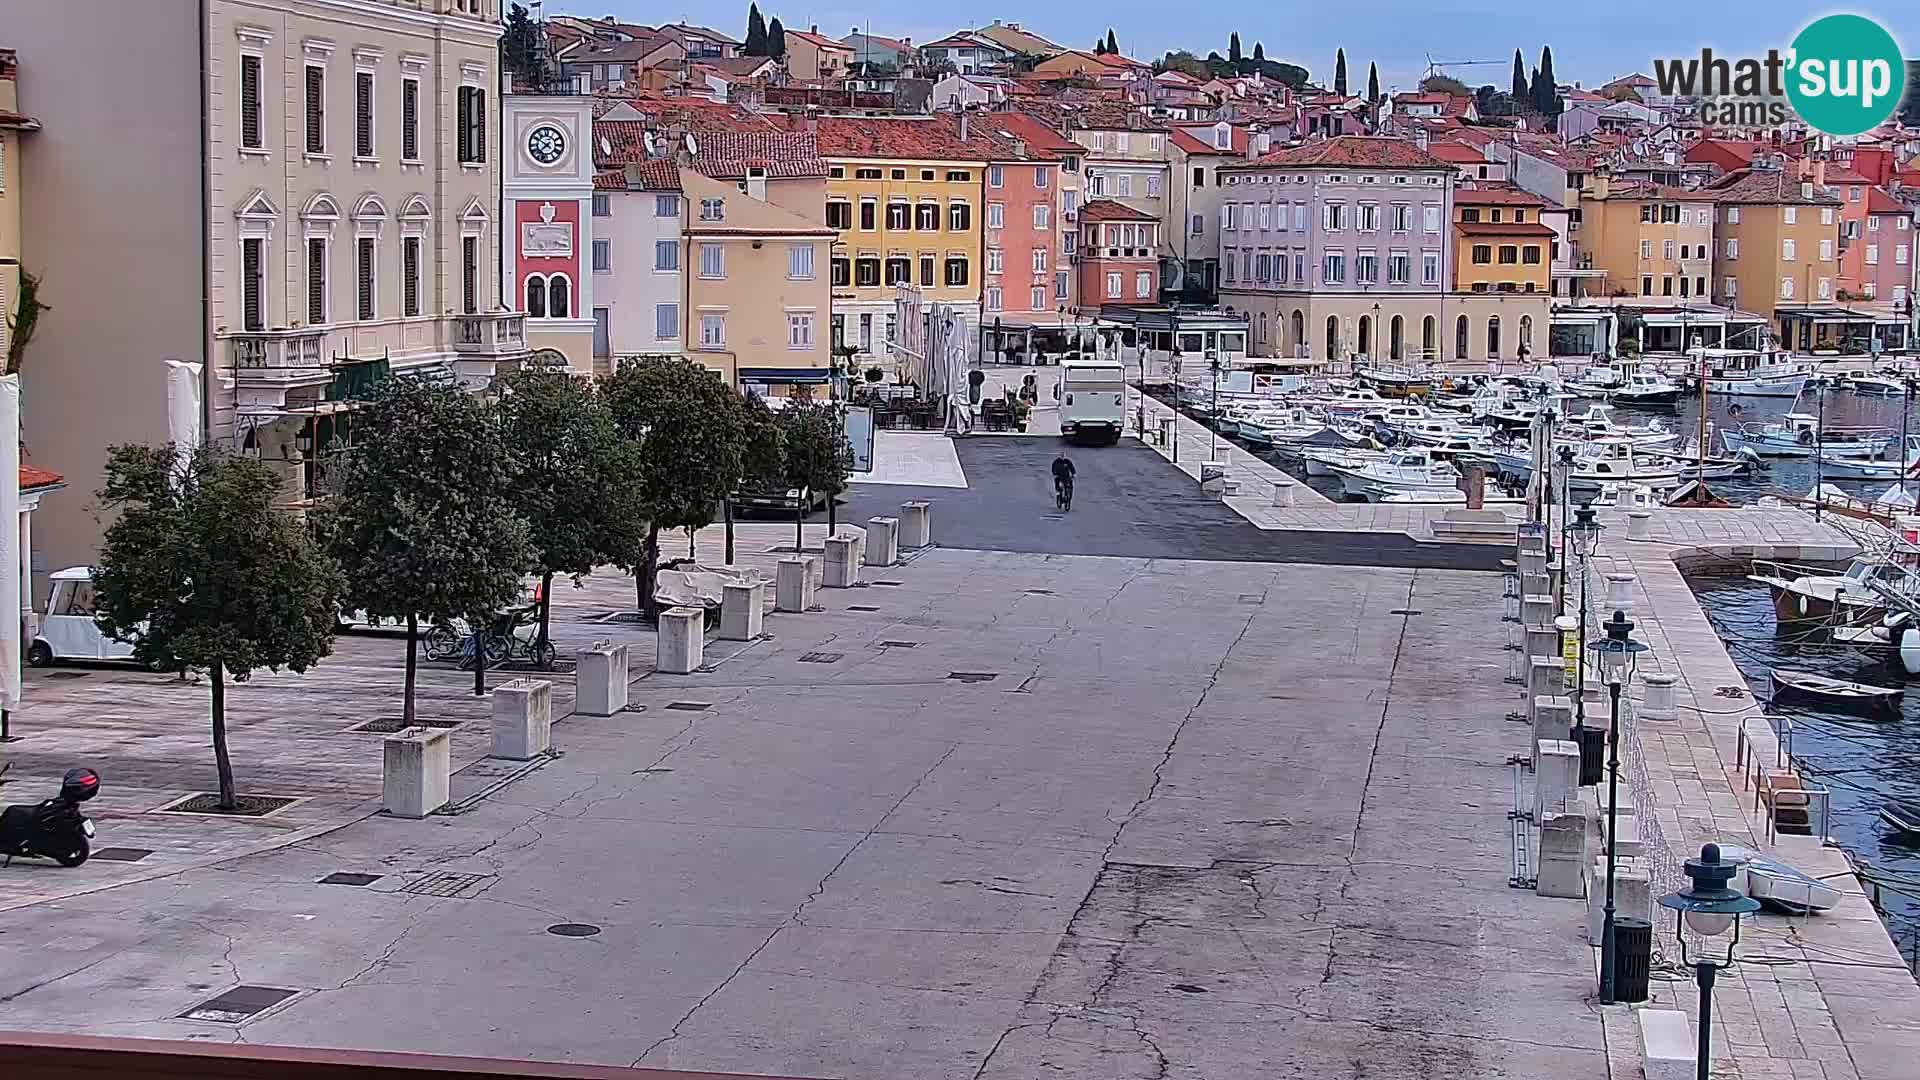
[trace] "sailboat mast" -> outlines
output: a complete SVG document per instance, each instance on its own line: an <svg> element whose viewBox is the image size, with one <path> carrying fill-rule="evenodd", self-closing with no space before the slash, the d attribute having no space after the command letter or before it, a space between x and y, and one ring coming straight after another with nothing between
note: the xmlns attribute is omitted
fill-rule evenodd
<svg viewBox="0 0 1920 1080"><path fill-rule="evenodd" d="M1699 382L1700 392L1699 425L1698 460L1696 482L1700 496L1704 496L1704 463L1708 450L1707 438L1708 393L1707 360L1705 352L1702 348L1700 355L1700 369Z"/></svg>

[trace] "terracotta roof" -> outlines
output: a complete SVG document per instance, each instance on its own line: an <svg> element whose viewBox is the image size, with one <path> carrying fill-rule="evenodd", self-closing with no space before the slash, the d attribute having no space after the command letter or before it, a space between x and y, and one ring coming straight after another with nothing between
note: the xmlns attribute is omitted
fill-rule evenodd
<svg viewBox="0 0 1920 1080"><path fill-rule="evenodd" d="M922 44L921 49L940 48L986 47L1002 52L1011 52L1009 48L989 39L983 38L971 33L957 33L935 41Z"/></svg>
<svg viewBox="0 0 1920 1080"><path fill-rule="evenodd" d="M1674 201L1719 201L1715 193L1707 189L1693 189L1643 182L1623 182L1612 185L1608 200L1647 201L1651 200Z"/></svg>
<svg viewBox="0 0 1920 1080"><path fill-rule="evenodd" d="M827 176L827 165L819 153L814 136L806 131L782 132L704 129L696 132L698 151L693 160L693 167L703 175L720 180L745 179L753 168L763 169L770 179L823 177Z"/></svg>
<svg viewBox="0 0 1920 1080"><path fill-rule="evenodd" d="M1808 180L1804 184L1800 178L1783 171L1760 171L1747 169L1732 173L1703 189L1717 202L1726 204L1809 205L1837 206L1842 203L1838 197L1826 194Z"/></svg>
<svg viewBox="0 0 1920 1080"><path fill-rule="evenodd" d="M1393 95L1392 101L1396 104L1424 104L1445 105L1450 102L1450 96L1442 92L1413 92Z"/></svg>
<svg viewBox="0 0 1920 1080"><path fill-rule="evenodd" d="M598 191L652 191L669 192L681 190L678 167L672 160L664 159L640 159L607 167L607 163L600 162L593 178L594 189ZM629 183L628 172L633 172L635 178Z"/></svg>
<svg viewBox="0 0 1920 1080"><path fill-rule="evenodd" d="M1086 148L1063 137L1037 118L1020 111L974 113L969 123L983 125L1010 140L1018 139L1026 143L1029 157L1040 160L1056 160L1067 155L1086 155Z"/></svg>
<svg viewBox="0 0 1920 1080"><path fill-rule="evenodd" d="M41 126L38 120L20 113L6 110L0 110L0 127L27 130L38 130Z"/></svg>
<svg viewBox="0 0 1920 1080"><path fill-rule="evenodd" d="M697 60L699 64L715 68L728 75L738 78L750 77L756 74L762 67L770 65L777 68L779 64L770 57L750 56L738 56L736 57L702 57Z"/></svg>
<svg viewBox="0 0 1920 1080"><path fill-rule="evenodd" d="M1552 228L1544 224L1533 222L1455 222L1455 228L1463 234L1470 235L1510 236L1530 236L1551 237L1557 235Z"/></svg>
<svg viewBox="0 0 1920 1080"><path fill-rule="evenodd" d="M805 41L820 48L851 52L856 51L854 47L831 39L813 32L790 29L784 29L785 36Z"/></svg>
<svg viewBox="0 0 1920 1080"><path fill-rule="evenodd" d="M1848 167L1829 164L1824 171L1825 183L1829 185L1869 185L1873 183L1871 179Z"/></svg>
<svg viewBox="0 0 1920 1080"><path fill-rule="evenodd" d="M858 37L881 47L901 52L911 51L913 47L904 40L875 34L862 34L857 32L848 34L848 38ZM843 37L841 44L853 45ZM858 50L860 46L851 46Z"/></svg>
<svg viewBox="0 0 1920 1080"><path fill-rule="evenodd" d="M1430 142L1427 148L1428 153L1442 160L1458 164L1490 164L1483 150L1465 143L1453 141Z"/></svg>
<svg viewBox="0 0 1920 1080"><path fill-rule="evenodd" d="M1452 170L1453 166L1405 140L1375 136L1340 136L1270 153L1246 163L1246 167L1308 167L1438 169Z"/></svg>
<svg viewBox="0 0 1920 1080"><path fill-rule="evenodd" d="M1872 187L1867 190L1866 203L1866 213L1871 214L1912 214L1912 208L1901 202L1880 187Z"/></svg>
<svg viewBox="0 0 1920 1080"><path fill-rule="evenodd" d="M1156 217L1110 199L1096 199L1083 205L1079 212L1081 220L1089 222L1112 221L1158 221Z"/></svg>
<svg viewBox="0 0 1920 1080"><path fill-rule="evenodd" d="M64 485L65 479L61 474L23 462L18 466L18 486L23 491Z"/></svg>
<svg viewBox="0 0 1920 1080"><path fill-rule="evenodd" d="M1213 129L1211 124L1190 129L1177 126L1171 129L1169 137L1173 144L1190 154L1229 155L1242 155L1246 153L1249 134L1245 127L1236 125L1230 127L1230 148L1217 147L1213 141Z"/></svg>
<svg viewBox="0 0 1920 1080"><path fill-rule="evenodd" d="M684 34L706 38L728 45L740 46L742 42L714 29L695 25L694 24L664 24L658 28L662 31L679 31Z"/></svg>
<svg viewBox="0 0 1920 1080"><path fill-rule="evenodd" d="M1473 187L1461 186L1455 190L1455 205L1483 205L1547 207L1553 205L1543 198L1531 192L1513 187Z"/></svg>
<svg viewBox="0 0 1920 1080"><path fill-rule="evenodd" d="M928 117L860 117L820 116L817 122L818 152L825 158L976 161L1004 160L1013 156L1011 140L993 130L969 122L969 138L961 140L957 114L944 112ZM805 118L787 117L788 125L806 124Z"/></svg>

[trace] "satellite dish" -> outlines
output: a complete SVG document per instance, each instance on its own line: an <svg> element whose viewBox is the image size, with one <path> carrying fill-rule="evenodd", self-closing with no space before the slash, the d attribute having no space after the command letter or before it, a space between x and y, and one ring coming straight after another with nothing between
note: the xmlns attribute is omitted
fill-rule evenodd
<svg viewBox="0 0 1920 1080"><path fill-rule="evenodd" d="M660 156L660 138L656 132L646 129L643 133L643 144L647 157L652 158Z"/></svg>
<svg viewBox="0 0 1920 1080"><path fill-rule="evenodd" d="M599 138L599 147L604 157L612 157L613 151L610 142L604 135Z"/></svg>
<svg viewBox="0 0 1920 1080"><path fill-rule="evenodd" d="M693 134L690 132L683 134L683 145L686 151L690 155L697 155L698 151L698 144Z"/></svg>

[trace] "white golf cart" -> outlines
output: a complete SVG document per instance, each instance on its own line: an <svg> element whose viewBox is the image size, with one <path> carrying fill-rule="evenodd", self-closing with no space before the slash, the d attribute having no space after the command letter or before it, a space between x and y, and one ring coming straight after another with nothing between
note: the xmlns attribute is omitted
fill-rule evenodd
<svg viewBox="0 0 1920 1080"><path fill-rule="evenodd" d="M46 612L38 632L25 653L27 664L37 667L47 666L61 660L123 660L133 658L133 645L105 635L94 622L94 585L91 567L71 567L50 574L51 589Z"/></svg>

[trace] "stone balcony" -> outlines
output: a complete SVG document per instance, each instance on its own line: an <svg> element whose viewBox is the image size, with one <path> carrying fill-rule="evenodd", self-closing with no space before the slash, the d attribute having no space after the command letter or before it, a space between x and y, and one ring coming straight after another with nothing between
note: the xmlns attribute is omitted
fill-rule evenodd
<svg viewBox="0 0 1920 1080"><path fill-rule="evenodd" d="M454 316L455 324L454 351L463 356L502 358L517 357L527 351L524 315L516 312L500 311L483 314L466 314Z"/></svg>
<svg viewBox="0 0 1920 1080"><path fill-rule="evenodd" d="M269 379L273 380L298 379L318 373L324 374L328 366L326 347L327 330L321 328L296 328L233 333L226 337L228 359L238 378L252 380Z"/></svg>

